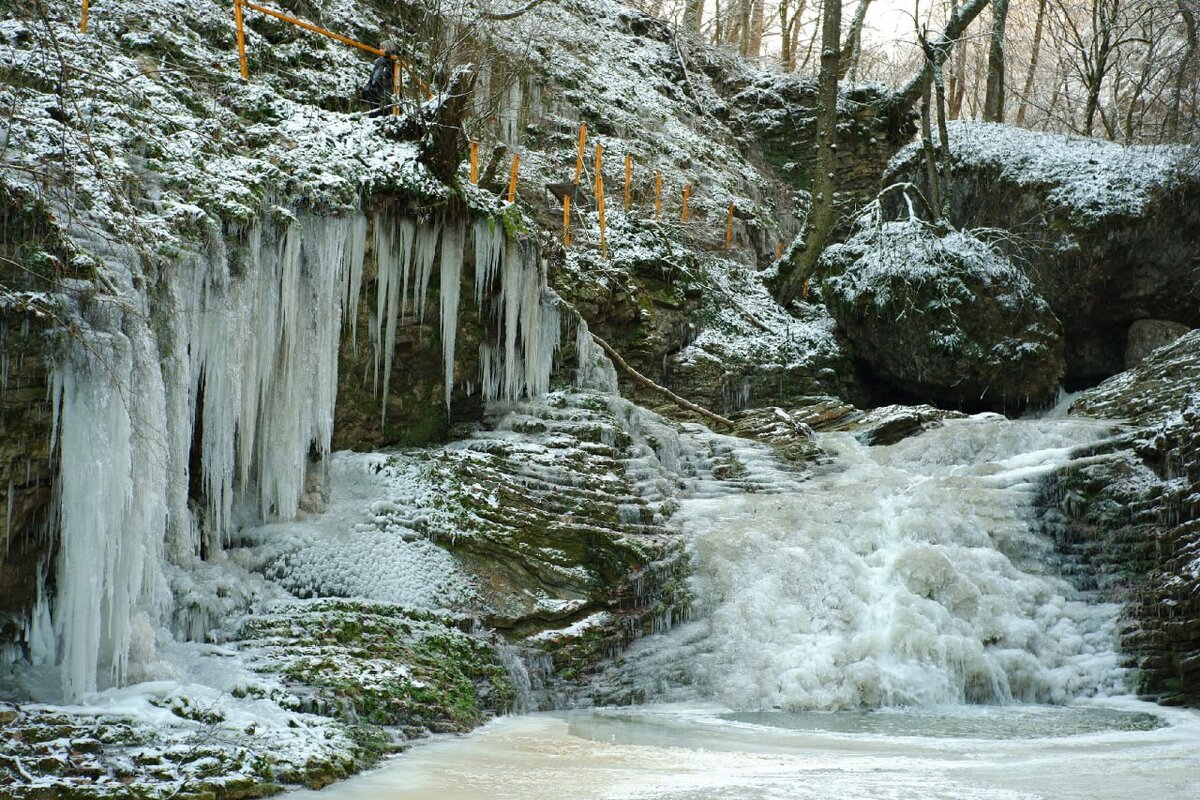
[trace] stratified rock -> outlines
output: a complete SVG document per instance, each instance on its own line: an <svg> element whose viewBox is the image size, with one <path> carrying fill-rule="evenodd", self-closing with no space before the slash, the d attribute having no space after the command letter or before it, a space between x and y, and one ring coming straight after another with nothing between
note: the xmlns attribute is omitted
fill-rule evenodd
<svg viewBox="0 0 1200 800"><path fill-rule="evenodd" d="M853 346L856 359L884 381L909 394L932 403L995 409L1045 402L1053 397L1064 371L1060 323L1023 273L993 248L965 231L942 232L918 220L886 223L865 219L851 241L828 248L821 262L823 298Z"/></svg>
<svg viewBox="0 0 1200 800"><path fill-rule="evenodd" d="M941 425L944 420L966 417L964 413L941 409L928 405L905 406L901 405L884 406L864 411L834 398L830 398L792 411L792 418L808 425L818 432L852 432L858 440L867 445L889 445Z"/></svg>
<svg viewBox="0 0 1200 800"><path fill-rule="evenodd" d="M1083 579L1125 604L1128 620L1123 632L1123 646L1131 653L1138 668L1136 691L1159 701L1200 705L1200 542L1200 331L1193 331L1157 351L1133 369L1116 376L1080 397L1071 407L1071 413L1125 421L1134 426L1095 449L1098 456L1049 481L1044 502L1053 509L1048 526L1063 547L1077 555L1084 566Z"/></svg>
<svg viewBox="0 0 1200 800"><path fill-rule="evenodd" d="M1188 326L1170 321L1145 319L1136 321L1131 325L1128 333L1124 358L1125 369L1131 369L1139 364L1154 351L1177 340L1191 330Z"/></svg>
<svg viewBox="0 0 1200 800"><path fill-rule="evenodd" d="M954 122L949 124L951 175L946 192L953 224L964 227L985 226L1013 232L1008 244L1020 257L1016 259L1063 324L1068 382L1092 384L1122 370L1126 332L1134 320L1153 318L1200 326L1200 299L1195 268L1196 241L1200 241L1200 165L1193 151L1177 147L1128 147L1097 139L1035 132L997 124ZM925 190L925 167L918 148L912 145L895 157L884 182L913 182ZM889 211L898 215L906 211L899 194L888 194Z"/></svg>
<svg viewBox="0 0 1200 800"><path fill-rule="evenodd" d="M750 410L733 415L732 420L736 425L736 435L770 444L783 462L795 464L818 459L827 454L816 442L813 430L794 414L777 407Z"/></svg>

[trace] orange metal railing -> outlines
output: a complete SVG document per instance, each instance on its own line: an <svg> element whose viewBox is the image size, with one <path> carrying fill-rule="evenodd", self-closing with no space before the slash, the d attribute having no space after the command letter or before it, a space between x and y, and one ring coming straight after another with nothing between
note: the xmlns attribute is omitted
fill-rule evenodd
<svg viewBox="0 0 1200 800"><path fill-rule="evenodd" d="M243 14L243 7L256 11L347 45L381 57L390 57L395 63L393 82L394 89L398 95L401 86L400 69L404 70L429 98L433 95L427 85L415 72L408 62L394 55L389 55L380 49L275 10L246 0L234 0L237 43L242 77L248 79L249 75L245 45Z"/></svg>

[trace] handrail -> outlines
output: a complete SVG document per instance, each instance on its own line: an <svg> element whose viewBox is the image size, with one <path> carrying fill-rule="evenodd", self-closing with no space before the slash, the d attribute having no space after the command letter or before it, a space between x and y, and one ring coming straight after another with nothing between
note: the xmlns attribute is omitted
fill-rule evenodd
<svg viewBox="0 0 1200 800"><path fill-rule="evenodd" d="M243 6L342 43L382 57L390 58L406 71L429 98L433 96L427 85L415 72L408 62L394 55L390 55L380 49L275 10L259 5L248 0L234 0L236 12L240 18L239 7ZM239 20L239 49L241 59L245 64L244 41ZM248 72L243 65L243 77L248 77Z"/></svg>

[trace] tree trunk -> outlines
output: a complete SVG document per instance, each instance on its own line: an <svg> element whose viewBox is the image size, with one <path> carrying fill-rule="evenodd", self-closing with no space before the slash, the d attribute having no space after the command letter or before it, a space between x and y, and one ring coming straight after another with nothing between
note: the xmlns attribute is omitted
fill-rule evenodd
<svg viewBox="0 0 1200 800"><path fill-rule="evenodd" d="M949 97L948 104L948 112L950 119L959 119L965 95L966 85L965 78L968 52L971 42L965 41L958 46L948 90Z"/></svg>
<svg viewBox="0 0 1200 800"><path fill-rule="evenodd" d="M1192 4L1195 0L1176 0L1185 25L1187 45L1182 60L1179 65L1175 83L1173 87L1168 117L1168 134L1171 141L1178 141L1183 90L1198 44L1198 29L1195 9Z"/></svg>
<svg viewBox="0 0 1200 800"><path fill-rule="evenodd" d="M740 0L739 6L738 21L739 38L738 41L740 54L744 57L750 56L751 28L751 23L753 0Z"/></svg>
<svg viewBox="0 0 1200 800"><path fill-rule="evenodd" d="M937 163L937 154L934 147L931 131L931 100L932 74L927 79L923 89L921 103L921 131L922 147L926 168L928 198L932 220L936 222L940 219L941 211L940 184Z"/></svg>
<svg viewBox="0 0 1200 800"><path fill-rule="evenodd" d="M1047 0L1039 0L1038 10L1033 37L1031 58L1023 86L1015 123L1019 126L1023 125L1028 104L1028 99L1032 92L1040 51L1040 46L1044 28L1044 21L1047 4Z"/></svg>
<svg viewBox="0 0 1200 800"><path fill-rule="evenodd" d="M988 58L987 78L983 119L990 122L1004 122L1005 39L1005 30L1010 0L992 0L993 22Z"/></svg>
<svg viewBox="0 0 1200 800"><path fill-rule="evenodd" d="M686 0L683 19L683 25L686 30L696 34L700 33L702 25L704 8L705 4L704 0Z"/></svg>
<svg viewBox="0 0 1200 800"><path fill-rule="evenodd" d="M758 58L761 54L765 12L765 0L753 0L750 21L750 32L747 56L751 58Z"/></svg>
<svg viewBox="0 0 1200 800"><path fill-rule="evenodd" d="M795 71L799 46L799 39L801 31L802 16L806 8L806 0L800 0L796 10L793 15L793 21L790 33L790 57L786 63L786 68L789 73Z"/></svg>
<svg viewBox="0 0 1200 800"><path fill-rule="evenodd" d="M856 72L861 50L861 36L866 14L872 0L859 0L859 4L847 32L845 43L841 55L840 71L839 78L844 78L850 73L854 81L853 74Z"/></svg>
<svg viewBox="0 0 1200 800"><path fill-rule="evenodd" d="M817 138L812 195L812 207L809 217L803 250L794 262L780 268L779 302L786 307L796 298L802 287L814 271L835 219L833 198L837 163L838 79L841 50L841 0L825 0L822 15L821 65L818 79Z"/></svg>

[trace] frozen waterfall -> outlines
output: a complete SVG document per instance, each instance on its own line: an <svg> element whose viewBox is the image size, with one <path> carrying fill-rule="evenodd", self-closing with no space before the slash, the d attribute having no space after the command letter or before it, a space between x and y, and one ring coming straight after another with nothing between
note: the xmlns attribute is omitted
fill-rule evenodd
<svg viewBox="0 0 1200 800"><path fill-rule="evenodd" d="M370 333L375 350L375 384L385 407L398 324L407 314L423 325L436 263L446 406L453 392L460 289L469 227L461 218L418 219L401 209L331 218L276 209L270 218L229 235L211 223L205 244L149 272L149 264L132 251L106 254L102 271L120 296L75 307L80 329L68 340L54 377L55 435L61 462L57 561L52 594L43 573L43 600L23 627L30 665L59 665L63 696L70 700L129 678L132 664L152 661L155 638L173 616L169 576L202 558L217 559L238 525L296 515L311 451L323 456L330 448L338 381L338 349L344 326L355 334L369 243L377 265L377 298ZM507 240L502 225L479 219L470 228L476 264L475 298L484 319L495 323L496 341L483 344L481 376L487 399L511 400L545 391L560 333L558 300L546 287L544 265L536 246ZM177 633L202 637L210 620L184 614Z"/></svg>
<svg viewBox="0 0 1200 800"><path fill-rule="evenodd" d="M738 710L848 709L879 706L1066 701L1075 697L1119 691L1122 674L1115 649L1117 606L1090 602L1058 575L1053 544L1037 530L1032 507L1039 477L1069 461L1074 446L1105 437L1103 426L1081 421L1011 421L990 415L957 421L889 447L866 448L846 433L821 439L837 458L798 492L688 500L681 509L682 524L691 537L699 621L643 643L629 657L649 693L674 699L707 697Z"/></svg>

